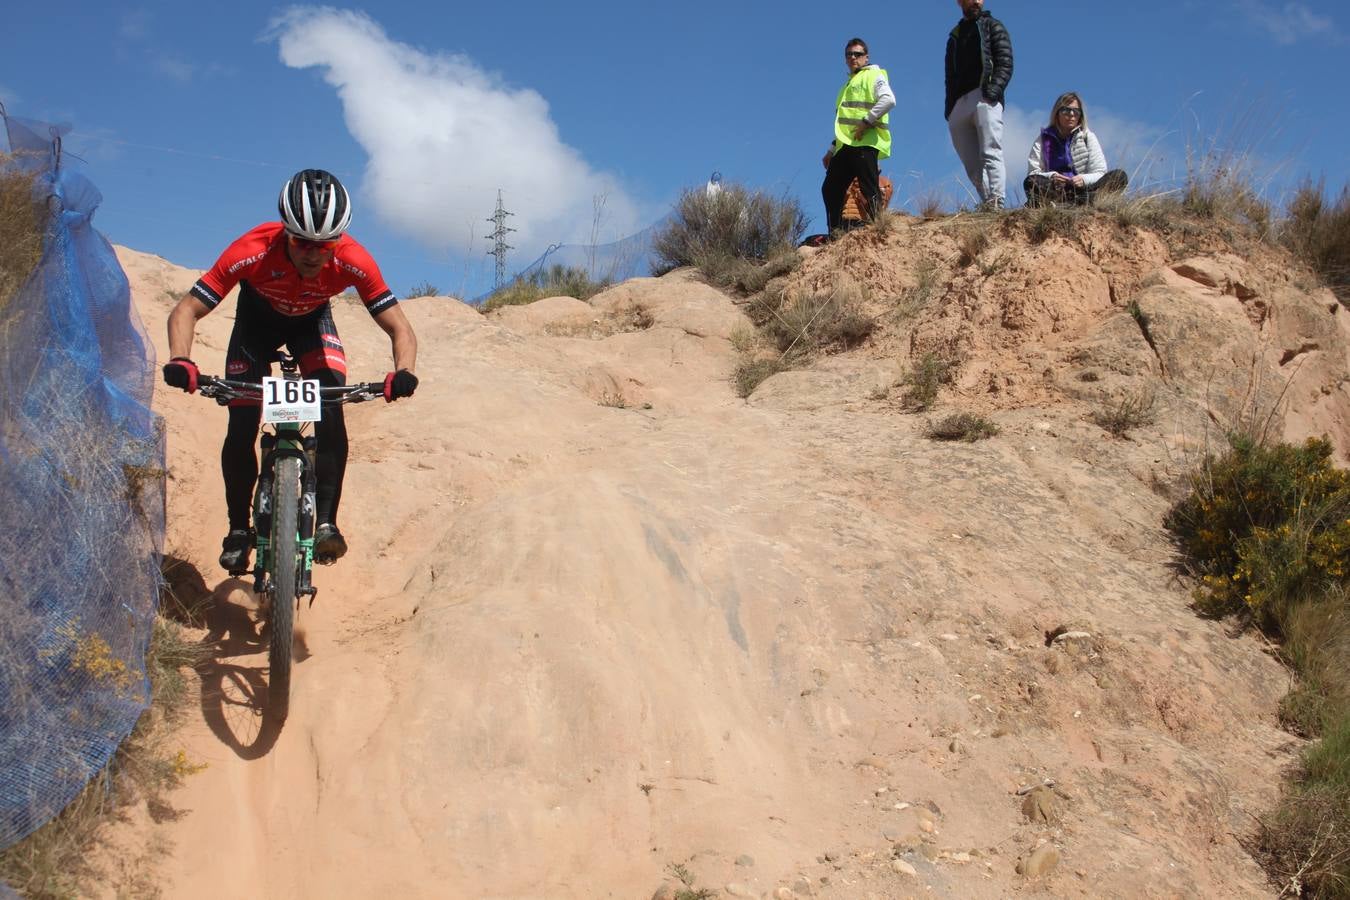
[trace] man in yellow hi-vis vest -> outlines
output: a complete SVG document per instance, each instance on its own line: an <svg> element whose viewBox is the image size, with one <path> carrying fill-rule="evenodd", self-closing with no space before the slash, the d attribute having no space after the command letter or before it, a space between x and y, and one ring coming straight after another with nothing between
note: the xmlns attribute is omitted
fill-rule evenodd
<svg viewBox="0 0 1350 900"><path fill-rule="evenodd" d="M856 178L868 208L866 212L869 220L882 205L879 183L879 160L890 156L891 141L888 112L895 106L895 97L889 85L886 70L870 64L867 43L859 38L853 38L846 43L845 60L850 72L849 79L837 95L833 142L823 159L826 174L822 187L828 230L832 234L841 224L844 201L850 183Z"/></svg>

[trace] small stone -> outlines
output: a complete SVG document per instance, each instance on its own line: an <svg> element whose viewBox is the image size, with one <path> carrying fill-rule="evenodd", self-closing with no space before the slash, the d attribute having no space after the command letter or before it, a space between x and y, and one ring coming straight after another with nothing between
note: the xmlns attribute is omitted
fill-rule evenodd
<svg viewBox="0 0 1350 900"><path fill-rule="evenodd" d="M919 851L925 858L931 862L935 862L940 857L940 850L934 845L925 843L919 847Z"/></svg>
<svg viewBox="0 0 1350 900"><path fill-rule="evenodd" d="M735 865L743 867L752 867L755 865L755 861L753 857L747 854L741 854L735 861Z"/></svg>
<svg viewBox="0 0 1350 900"><path fill-rule="evenodd" d="M651 900L676 900L680 888L672 883L663 883L652 896Z"/></svg>
<svg viewBox="0 0 1350 900"><path fill-rule="evenodd" d="M1018 873L1028 878L1038 878L1051 872L1058 864L1060 860L1059 850L1052 844L1045 844L1035 850L1024 860L1018 863L1017 868Z"/></svg>
<svg viewBox="0 0 1350 900"><path fill-rule="evenodd" d="M948 748L952 754L961 754L964 750L964 746L959 740L952 740Z"/></svg>
<svg viewBox="0 0 1350 900"><path fill-rule="evenodd" d="M878 797L886 795L890 789L886 787L882 787L875 790L874 795Z"/></svg>
<svg viewBox="0 0 1350 900"><path fill-rule="evenodd" d="M922 819L919 823L919 827L924 833L931 834L935 832L935 826L932 820L928 819Z"/></svg>
<svg viewBox="0 0 1350 900"><path fill-rule="evenodd" d="M959 636L953 633L944 633L939 635L939 638L944 641L948 641L951 642L959 640Z"/></svg>
<svg viewBox="0 0 1350 900"><path fill-rule="evenodd" d="M814 888L811 881L807 878L803 876L799 876L793 883L792 888L795 894L803 896L814 896Z"/></svg>
<svg viewBox="0 0 1350 900"><path fill-rule="evenodd" d="M780 886L773 892L772 897L776 900L795 900L796 896L794 892L787 887Z"/></svg>
<svg viewBox="0 0 1350 900"><path fill-rule="evenodd" d="M1051 788L1042 785L1035 788L1025 795L1022 805L1022 813L1028 822L1034 824L1055 824L1059 819L1059 812L1055 794Z"/></svg>
<svg viewBox="0 0 1350 900"><path fill-rule="evenodd" d="M750 888L742 883L732 882L724 886L724 891L728 896L743 898L756 898L755 892Z"/></svg>
<svg viewBox="0 0 1350 900"><path fill-rule="evenodd" d="M908 876L917 877L917 871L913 865L903 860L897 859L891 860L891 867L894 872Z"/></svg>
<svg viewBox="0 0 1350 900"><path fill-rule="evenodd" d="M893 809L898 811L903 810L909 808L911 804L907 802L897 802L893 807Z"/></svg>
<svg viewBox="0 0 1350 900"><path fill-rule="evenodd" d="M948 858L955 862L962 863L966 863L970 862L972 858L970 853L964 852L955 852L949 854Z"/></svg>
<svg viewBox="0 0 1350 900"><path fill-rule="evenodd" d="M826 850L822 856L821 861L826 862L837 862L839 859L839 855L836 851L830 850Z"/></svg>

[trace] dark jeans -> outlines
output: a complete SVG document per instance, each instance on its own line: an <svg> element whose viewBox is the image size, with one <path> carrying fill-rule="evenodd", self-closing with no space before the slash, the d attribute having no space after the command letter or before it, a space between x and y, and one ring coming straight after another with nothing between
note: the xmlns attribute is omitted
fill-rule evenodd
<svg viewBox="0 0 1350 900"><path fill-rule="evenodd" d="M877 148L845 145L835 152L831 159L821 188L826 212L827 232L831 233L842 226L842 213L848 187L856 177L868 209L867 214L869 221L882 204L880 193L878 152Z"/></svg>
<svg viewBox="0 0 1350 900"><path fill-rule="evenodd" d="M1052 181L1047 175L1032 175L1027 177L1023 184L1027 206L1041 206L1053 203L1068 205L1091 205L1097 195L1123 192L1128 184L1128 175L1122 170L1117 169L1108 171L1092 185L1081 187L1075 186L1068 182Z"/></svg>

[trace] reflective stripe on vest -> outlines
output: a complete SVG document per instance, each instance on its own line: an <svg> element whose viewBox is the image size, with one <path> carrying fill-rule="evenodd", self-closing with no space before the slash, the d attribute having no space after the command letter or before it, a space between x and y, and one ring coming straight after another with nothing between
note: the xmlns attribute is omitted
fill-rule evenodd
<svg viewBox="0 0 1350 900"><path fill-rule="evenodd" d="M861 139L853 139L852 131L858 124L865 124L868 111L875 105L875 82L880 77L887 77L885 69L875 66L869 66L853 74L839 93L836 103L837 109L835 129L836 140L840 146L845 145L876 147L879 159L884 159L890 156L891 138L889 130L889 112L865 131Z"/></svg>

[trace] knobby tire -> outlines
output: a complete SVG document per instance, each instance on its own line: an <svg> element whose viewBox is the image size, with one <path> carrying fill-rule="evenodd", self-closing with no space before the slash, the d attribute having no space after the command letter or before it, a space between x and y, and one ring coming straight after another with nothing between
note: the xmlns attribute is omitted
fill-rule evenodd
<svg viewBox="0 0 1350 900"><path fill-rule="evenodd" d="M272 579L273 593L271 605L272 623L269 653L269 709L280 722L288 715L292 656L292 648L298 568L298 514L300 503L300 460L290 456L276 462L273 490L271 547L273 568Z"/></svg>

